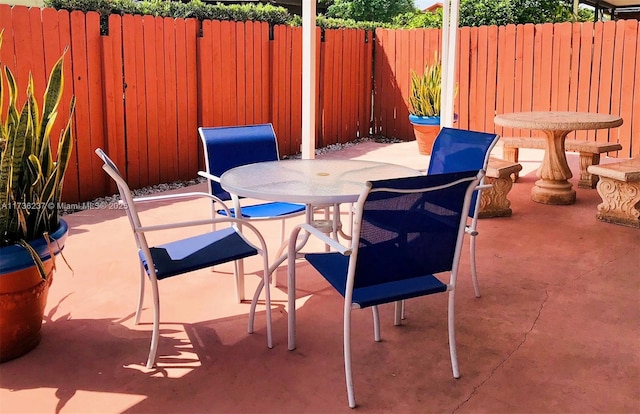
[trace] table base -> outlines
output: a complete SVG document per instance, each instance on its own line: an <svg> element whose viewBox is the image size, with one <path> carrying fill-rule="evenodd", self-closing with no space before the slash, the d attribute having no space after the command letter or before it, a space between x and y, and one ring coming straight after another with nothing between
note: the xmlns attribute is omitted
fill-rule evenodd
<svg viewBox="0 0 640 414"><path fill-rule="evenodd" d="M574 204L576 199L576 191L572 188L572 184L567 181L551 181L542 179L537 181L531 191L531 197L533 201L544 204L559 205L567 205Z"/></svg>

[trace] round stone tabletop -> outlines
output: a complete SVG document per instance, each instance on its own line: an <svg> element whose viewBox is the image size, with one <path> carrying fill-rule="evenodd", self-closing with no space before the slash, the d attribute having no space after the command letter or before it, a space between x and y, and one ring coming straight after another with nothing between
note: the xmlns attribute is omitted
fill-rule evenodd
<svg viewBox="0 0 640 414"><path fill-rule="evenodd" d="M501 126L506 127L545 130L557 130L561 131L584 130L613 128L622 125L623 121L621 117L613 115L605 114L581 112L565 112L544 111L540 112L526 112L508 113L497 115L494 120L495 124Z"/></svg>

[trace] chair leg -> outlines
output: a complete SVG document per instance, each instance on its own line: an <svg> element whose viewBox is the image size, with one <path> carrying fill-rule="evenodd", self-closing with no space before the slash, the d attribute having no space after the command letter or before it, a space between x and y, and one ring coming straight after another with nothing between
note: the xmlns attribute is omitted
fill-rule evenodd
<svg viewBox="0 0 640 414"><path fill-rule="evenodd" d="M268 276L262 279L257 287L251 302L248 325L248 333L251 334L254 332L254 325L256 308L258 299L263 288L265 288L265 304L266 308L267 330L267 344L269 349L273 348L272 333L272 322L271 307L270 292Z"/></svg>
<svg viewBox="0 0 640 414"><path fill-rule="evenodd" d="M234 275L236 286L236 297L237 303L241 303L245 299L244 288L244 264L242 259L234 262Z"/></svg>
<svg viewBox="0 0 640 414"><path fill-rule="evenodd" d="M135 326L139 324L144 298L145 283L146 271L144 267L141 262L140 267L140 277L139 294L136 312L134 322Z"/></svg>
<svg viewBox="0 0 640 414"><path fill-rule="evenodd" d="M470 238L470 254L471 272L472 280L474 288L475 295L478 299L481 296L477 274L476 261L476 248L475 250L477 231L476 234L472 234Z"/></svg>
<svg viewBox="0 0 640 414"><path fill-rule="evenodd" d="M159 339L159 329L160 311L159 294L157 282L152 276L151 281L153 296L154 307L153 328L152 338L151 343L150 350L146 366L147 370L148 369L154 368L157 351Z"/></svg>
<svg viewBox="0 0 640 414"><path fill-rule="evenodd" d="M401 321L404 317L404 300L400 300L402 301L396 301L394 304L394 311L395 309L394 318L394 324L395 326L399 326L401 325Z"/></svg>
<svg viewBox="0 0 640 414"><path fill-rule="evenodd" d="M377 305L372 307L372 311L374 326L374 341L379 342L381 341L380 328L380 322L378 306Z"/></svg>
<svg viewBox="0 0 640 414"><path fill-rule="evenodd" d="M456 379L460 377L458 365L456 348L455 335L455 329L454 322L455 324L454 309L454 290L449 290L448 307L448 329L449 341L450 355L453 375Z"/></svg>
<svg viewBox="0 0 640 414"><path fill-rule="evenodd" d="M348 398L349 408L356 408L352 375L351 354L351 350L350 346L351 340L350 336L351 324L351 313L350 304L345 301L344 316L344 352L345 374Z"/></svg>

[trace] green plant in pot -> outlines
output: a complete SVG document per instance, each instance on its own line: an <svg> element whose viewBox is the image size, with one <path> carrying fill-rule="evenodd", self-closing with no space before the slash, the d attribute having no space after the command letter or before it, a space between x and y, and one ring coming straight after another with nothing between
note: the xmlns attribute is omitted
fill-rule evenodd
<svg viewBox="0 0 640 414"><path fill-rule="evenodd" d="M426 155L430 155L433 143L440 129L441 99L442 71L441 63L436 52L432 65L427 64L422 75L418 75L415 71L411 70L411 86L409 99L410 111L409 119L413 126L420 153Z"/></svg>
<svg viewBox="0 0 640 414"><path fill-rule="evenodd" d="M5 64L0 61L0 310L0 362L15 358L29 351L39 343L44 308L55 265L55 256L62 250L68 231L67 223L58 215L65 173L71 156L73 141L71 122L76 99L71 98L69 114L59 138L55 154L51 145L51 136L63 93L63 55L52 68L42 102L38 103L34 95L34 85L31 75L26 88L26 100L20 107L18 103L18 88L13 74ZM0 48L2 44L2 32L0 32Z"/></svg>

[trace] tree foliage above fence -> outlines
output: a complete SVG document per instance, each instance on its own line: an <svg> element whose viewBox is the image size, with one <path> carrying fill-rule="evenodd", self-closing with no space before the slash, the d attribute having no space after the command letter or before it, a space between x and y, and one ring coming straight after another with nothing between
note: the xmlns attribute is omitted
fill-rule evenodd
<svg viewBox="0 0 640 414"><path fill-rule="evenodd" d="M283 7L279 7L268 4L247 4L235 5L211 4L205 3L200 0L193 0L189 2L153 0L149 1L119 0L45 0L45 6L65 10L96 11L104 18L112 14L152 15L158 17L191 18L227 21L263 21L272 24L288 24L292 18L291 14Z"/></svg>

